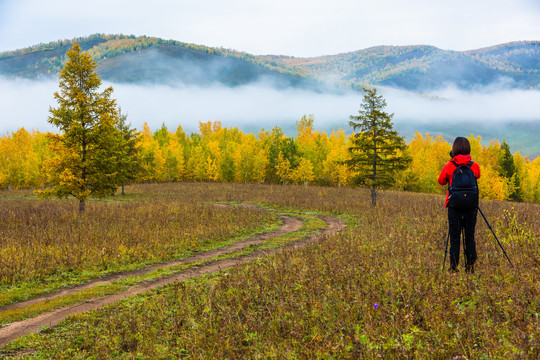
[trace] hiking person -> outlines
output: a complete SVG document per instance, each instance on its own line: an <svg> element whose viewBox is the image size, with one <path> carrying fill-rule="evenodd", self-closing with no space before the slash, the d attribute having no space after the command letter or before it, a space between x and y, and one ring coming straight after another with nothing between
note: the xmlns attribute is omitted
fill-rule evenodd
<svg viewBox="0 0 540 360"><path fill-rule="evenodd" d="M462 232L464 235L465 270L470 273L474 273L474 264L477 258L476 247L474 236L477 218L478 200L478 189L476 181L480 176L480 168L478 164L472 161L470 153L471 147L468 139L461 137L457 137L454 141L450 155L452 159L445 164L438 178L438 183L442 185L448 184L448 190L445 205L448 209L449 232L450 246L450 259L451 271L456 272L459 263L460 243L460 239Z"/></svg>

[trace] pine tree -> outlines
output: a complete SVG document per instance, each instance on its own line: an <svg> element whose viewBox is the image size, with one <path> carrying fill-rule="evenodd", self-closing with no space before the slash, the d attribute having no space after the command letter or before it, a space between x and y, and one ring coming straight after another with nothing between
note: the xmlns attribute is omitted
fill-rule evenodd
<svg viewBox="0 0 540 360"><path fill-rule="evenodd" d="M500 154L498 159L498 163L500 167L500 171L499 172L503 177L510 178L514 175L515 167L512 154L509 147L504 138L500 148Z"/></svg>
<svg viewBox="0 0 540 360"><path fill-rule="evenodd" d="M57 108L50 108L49 122L60 129L60 134L49 134L50 145L54 155L45 164L49 189L39 192L43 197L62 197L74 196L79 202L79 211L84 212L86 200L91 197L103 197L111 195L118 188L120 179L118 170L122 165L121 161L126 154L126 143L123 132L119 130L119 113L115 100L111 98L112 86L99 93L101 79L95 71L97 64L87 53L83 53L79 45L75 42L67 54L67 61L59 76L60 92L55 92L54 96L58 104Z"/></svg>
<svg viewBox="0 0 540 360"><path fill-rule="evenodd" d="M358 133L352 134L351 145L348 149L350 153L350 159L345 161L356 174L352 182L357 184L369 186L371 190L372 205L376 205L376 188L391 186L395 181L394 172L406 168L410 160L404 153L407 147L404 138L399 136L397 131L393 130L392 118L394 114L389 114L383 111L386 106L386 102L382 95L377 95L377 89L364 89L365 95L361 104L358 117L351 114L349 124Z"/></svg>
<svg viewBox="0 0 540 360"><path fill-rule="evenodd" d="M521 180L516 170L517 170L514 161L514 157L511 152L509 146L503 138L501 146L500 154L498 160L498 164L500 167L499 174L507 179L507 199L514 201L522 201L521 186Z"/></svg>

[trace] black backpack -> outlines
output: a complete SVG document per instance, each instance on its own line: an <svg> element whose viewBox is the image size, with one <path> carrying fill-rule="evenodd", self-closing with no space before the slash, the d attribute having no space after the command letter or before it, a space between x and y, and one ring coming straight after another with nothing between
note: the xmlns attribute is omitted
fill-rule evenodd
<svg viewBox="0 0 540 360"><path fill-rule="evenodd" d="M473 163L472 161L466 164L457 165L453 160L452 162L456 167L452 179L452 184L449 188L449 196L448 207L452 207L461 210L470 210L478 208L479 196L477 181L471 167Z"/></svg>

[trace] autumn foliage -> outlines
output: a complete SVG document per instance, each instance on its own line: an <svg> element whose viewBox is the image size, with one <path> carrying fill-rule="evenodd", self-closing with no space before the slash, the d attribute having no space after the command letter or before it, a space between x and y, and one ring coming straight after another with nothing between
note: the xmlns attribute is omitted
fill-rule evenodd
<svg viewBox="0 0 540 360"><path fill-rule="evenodd" d="M297 138L288 137L278 126L270 131L262 129L258 134L245 133L237 128L224 128L220 122L201 122L198 133L186 134L180 126L173 132L164 125L153 132L146 123L141 130L137 142L140 162L134 183L197 181L249 183L316 184L320 185L349 186L354 175L343 162L348 159L347 149L350 145L351 136L340 129L329 134L313 128L313 116L309 115L297 121ZM470 135L473 159L481 165L482 173L479 183L481 197L488 199L540 202L540 157L532 160L518 152L511 154L507 144L493 141L486 145L481 143L481 138ZM48 186L43 168L44 161L51 157L46 134L36 131L29 132L23 128L0 137L0 189L43 188ZM430 193L443 193L447 190L437 184L436 179L440 171L449 158L450 143L441 136L424 135L417 133L409 143L406 150L412 159L410 166L397 174L394 189Z"/></svg>

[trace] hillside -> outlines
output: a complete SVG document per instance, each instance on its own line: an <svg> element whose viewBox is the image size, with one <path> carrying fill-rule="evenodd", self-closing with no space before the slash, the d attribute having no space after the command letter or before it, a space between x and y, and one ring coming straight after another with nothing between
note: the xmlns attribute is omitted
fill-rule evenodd
<svg viewBox="0 0 540 360"><path fill-rule="evenodd" d="M329 84L347 88L358 88L364 84L375 84L418 92L422 92L452 84L463 89L472 89L482 86L497 85L503 78L506 86L524 89L540 89L540 41L509 43L487 48L462 52L442 50L432 46L380 46L343 54L310 58L299 58L273 55L257 56L237 51L203 46L156 38L99 34L77 39L83 50L88 50L99 65L98 70L104 79L117 82L198 85L222 84L228 86L237 86L267 80L279 87L296 87L320 90ZM71 39L0 54L0 75L33 79L54 76L62 68L66 51L71 45Z"/></svg>
<svg viewBox="0 0 540 360"><path fill-rule="evenodd" d="M264 62L252 55L231 50L214 48L149 37L140 37L117 35L97 35L75 39L84 50L89 52L98 64L98 71L103 79L116 82L131 83L146 83L176 85L204 85L219 84L230 86L237 86L262 81L267 81L278 87L298 87L316 90L319 86L316 81L305 77L284 65L277 67ZM46 44L42 44L29 48L0 54L0 75L36 79L56 76L63 66L66 52L72 44L72 39Z"/></svg>
<svg viewBox="0 0 540 360"><path fill-rule="evenodd" d="M353 85L368 83L415 91L424 91L451 84L463 89L471 89L497 83L503 78L510 79L513 87L525 89L540 87L540 42L515 42L488 48L463 52L442 50L432 46L380 46L349 53L311 58L268 57L276 62L301 69L311 76L321 79L329 79Z"/></svg>

